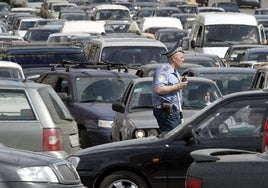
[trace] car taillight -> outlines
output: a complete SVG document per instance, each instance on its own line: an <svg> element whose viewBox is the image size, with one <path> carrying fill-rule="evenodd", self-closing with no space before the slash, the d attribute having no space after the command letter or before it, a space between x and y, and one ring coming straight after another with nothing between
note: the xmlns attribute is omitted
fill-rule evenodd
<svg viewBox="0 0 268 188"><path fill-rule="evenodd" d="M49 129L43 129L43 151L57 151L62 150L64 149L63 142L63 138L61 130L59 129L47 128Z"/></svg>
<svg viewBox="0 0 268 188"><path fill-rule="evenodd" d="M263 141L262 146L262 151L265 152L267 150L268 146L268 121L267 119L264 127Z"/></svg>
<svg viewBox="0 0 268 188"><path fill-rule="evenodd" d="M188 176L186 178L185 184L185 188L202 188L203 183L202 179Z"/></svg>

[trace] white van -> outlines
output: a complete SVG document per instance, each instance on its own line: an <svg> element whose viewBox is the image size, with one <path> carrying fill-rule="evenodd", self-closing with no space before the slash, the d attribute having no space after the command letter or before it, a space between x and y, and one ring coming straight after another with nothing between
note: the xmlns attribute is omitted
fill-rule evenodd
<svg viewBox="0 0 268 188"><path fill-rule="evenodd" d="M214 13L200 13L197 17L187 40L184 40L183 47L187 46L191 50L207 54L215 54L222 58L223 58L226 51L230 44L266 44L266 38L262 27L258 27L257 21L253 15L242 13L236 13L216 12Z"/></svg>

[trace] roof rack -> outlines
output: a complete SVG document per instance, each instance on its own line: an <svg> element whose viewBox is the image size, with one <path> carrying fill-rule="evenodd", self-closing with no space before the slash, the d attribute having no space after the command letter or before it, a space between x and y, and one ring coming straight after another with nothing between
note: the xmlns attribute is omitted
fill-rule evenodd
<svg viewBox="0 0 268 188"><path fill-rule="evenodd" d="M62 67L66 68L66 72L70 72L72 68L82 68L95 69L99 69L112 70L117 69L119 73L120 72L122 71L120 70L124 70L125 73L127 73L129 72L127 67L123 64L104 63L93 64L89 64L81 62L74 61L68 60L63 60L63 61L56 64L51 64L51 71L56 71L57 69L57 67Z"/></svg>

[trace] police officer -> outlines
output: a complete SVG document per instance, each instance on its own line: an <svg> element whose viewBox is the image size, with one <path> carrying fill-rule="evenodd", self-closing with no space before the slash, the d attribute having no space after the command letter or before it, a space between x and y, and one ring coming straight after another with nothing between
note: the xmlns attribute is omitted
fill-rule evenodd
<svg viewBox="0 0 268 188"><path fill-rule="evenodd" d="M153 91L152 100L154 108L153 113L158 123L161 132L167 132L179 125L182 121L181 105L183 99L181 90L187 86L188 81L181 78L177 70L179 68L180 68L184 61L184 53L182 48L178 47L179 43L175 45L175 46L162 55L166 55L168 62L161 65L157 68L154 74L153 83Z"/></svg>

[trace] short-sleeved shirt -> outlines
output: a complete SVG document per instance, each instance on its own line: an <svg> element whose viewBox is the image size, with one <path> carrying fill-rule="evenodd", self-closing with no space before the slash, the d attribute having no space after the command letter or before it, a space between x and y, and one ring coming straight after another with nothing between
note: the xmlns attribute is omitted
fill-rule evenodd
<svg viewBox="0 0 268 188"><path fill-rule="evenodd" d="M152 88L153 86L153 91L156 86L161 87L161 86L170 85L174 85L178 83L179 81L179 73L175 70L173 69L169 63L164 63L164 64L159 66L155 71L153 79L153 83ZM174 104L178 110L180 109L179 106L178 94L180 97L180 101L182 101L181 91L179 93L175 91L173 92L168 94L162 95L157 95L154 91L153 93L152 102L154 106L162 104L164 102L166 102Z"/></svg>

